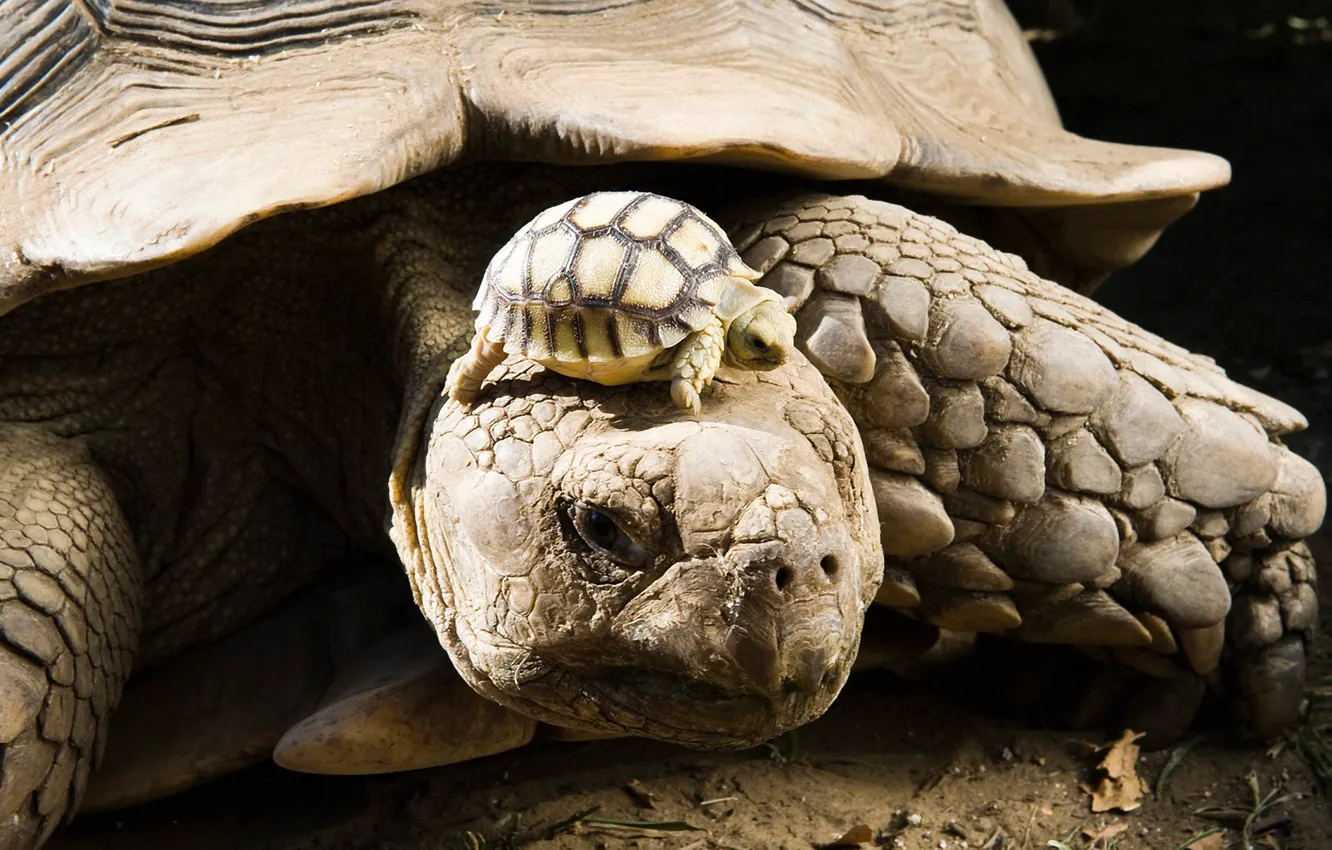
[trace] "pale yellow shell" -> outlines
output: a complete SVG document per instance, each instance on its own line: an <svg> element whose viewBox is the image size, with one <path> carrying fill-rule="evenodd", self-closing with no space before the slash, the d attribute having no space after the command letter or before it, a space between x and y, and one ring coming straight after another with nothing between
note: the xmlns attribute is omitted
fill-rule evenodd
<svg viewBox="0 0 1332 850"><path fill-rule="evenodd" d="M683 202L643 191L596 192L545 210L525 226L494 256L473 306L478 312L476 327L495 342L502 342L506 351L550 364L566 364L578 372L640 374L659 352L672 347L716 316L726 322L764 298L767 291L750 283L759 276L742 262L722 229L699 210Z"/></svg>

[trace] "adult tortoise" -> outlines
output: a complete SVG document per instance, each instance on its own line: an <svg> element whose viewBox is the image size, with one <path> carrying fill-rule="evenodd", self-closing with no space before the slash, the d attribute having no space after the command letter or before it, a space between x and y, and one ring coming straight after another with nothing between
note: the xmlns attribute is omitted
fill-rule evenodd
<svg viewBox="0 0 1332 850"><path fill-rule="evenodd" d="M1294 410L1229 382L1212 364L1133 327L950 226L881 199L899 190L1021 247L1053 275L1084 283L1137 257L1165 224L1228 174L1214 156L1095 143L1062 132L1034 61L999 3L759 4L62 3L0 3L4 274L0 286L0 582L0 833L4 846L35 846L78 806L94 762L106 754L89 799L103 808L163 794L270 754L298 770L395 770L492 753L531 739L537 724L723 746L750 744L818 716L846 680L872 600L935 626L1086 645L1200 700L1204 686L1231 695L1260 734L1279 728L1296 710L1315 598L1305 536L1322 520L1323 483L1279 438L1304 424ZM514 363L502 367L468 412L440 398L445 373L471 337L470 301L489 256L537 209L606 188L656 190L726 214L745 260L796 307L802 357L771 373L723 372L696 421L644 387L605 388ZM392 618L403 589L369 566L396 558L448 659ZM821 181L866 177L872 196L806 192L738 167L788 171ZM454 163L485 158L587 164L650 159L655 165L571 169ZM278 211L336 205L260 223L191 260L241 226ZM137 671L108 737L108 722L132 667ZM352 200L449 164L397 189ZM666 165L688 158L726 169Z"/></svg>

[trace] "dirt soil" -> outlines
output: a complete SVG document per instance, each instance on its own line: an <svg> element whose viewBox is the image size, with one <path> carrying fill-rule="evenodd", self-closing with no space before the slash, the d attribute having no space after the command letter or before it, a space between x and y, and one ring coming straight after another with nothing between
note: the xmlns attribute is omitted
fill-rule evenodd
<svg viewBox="0 0 1332 850"><path fill-rule="evenodd" d="M1134 766L1149 788L1140 808L1130 813L1091 814L1087 791L1103 735L1031 729L999 718L984 707L887 674L858 675L825 719L768 746L731 754L701 754L650 742L545 743L475 763L384 778L299 777L266 765L149 807L80 819L52 845L58 848L477 848L690 848L796 848L810 850L863 823L867 845L912 848L1178 848L1218 827L1193 847L1332 848L1332 808L1306 756L1317 728L1332 738L1332 573L1324 568L1324 626L1310 682L1313 713L1299 736L1266 751L1209 732L1186 754L1159 795L1152 792L1171 751L1144 755ZM1139 266L1115 277L1099 294L1117 312L1188 347L1211 354L1237 378L1299 406L1315 425L1291 444L1332 475L1332 297L1328 296L1332 181L1327 138L1311 128L1332 125L1332 3L1252 0L1175 0L1169 3L1110 1L1076 3L1084 24L1072 35L1037 47L1068 126L1091 137L1210 150L1228 157L1236 170L1233 186L1207 196Z"/></svg>

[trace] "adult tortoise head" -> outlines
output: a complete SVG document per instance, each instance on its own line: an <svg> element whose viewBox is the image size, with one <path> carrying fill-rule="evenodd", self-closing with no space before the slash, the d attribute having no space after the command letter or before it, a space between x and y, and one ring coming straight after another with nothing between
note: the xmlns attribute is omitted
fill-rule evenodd
<svg viewBox="0 0 1332 850"><path fill-rule="evenodd" d="M567 727L638 734L706 747L741 747L763 741L819 716L839 693L857 653L862 623L882 576L882 555L865 462L853 422L812 366L801 362L765 373L735 371L716 384L700 417L683 412L664 393L580 383L525 363L508 368L470 411L442 397L403 431L394 479L394 535L420 602L461 674L478 692L528 715Z"/></svg>

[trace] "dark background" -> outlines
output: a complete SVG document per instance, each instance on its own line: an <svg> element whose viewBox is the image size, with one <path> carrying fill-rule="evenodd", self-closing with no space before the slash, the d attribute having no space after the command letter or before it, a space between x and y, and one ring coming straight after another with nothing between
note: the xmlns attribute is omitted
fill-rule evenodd
<svg viewBox="0 0 1332 850"><path fill-rule="evenodd" d="M1293 404L1310 418L1311 430L1289 441L1332 478L1332 292L1332 233L1332 3L1325 0L1135 0L1079 0L1068 4L1081 20L1070 33L1034 46L1068 129L1083 135L1113 141L1205 150L1228 158L1234 171L1232 185L1203 195L1197 207L1172 227L1138 265L1112 276L1095 295L1111 309L1185 347L1213 356L1234 378ZM1061 23L1046 11L1060 3L1014 3L1026 26Z"/></svg>

